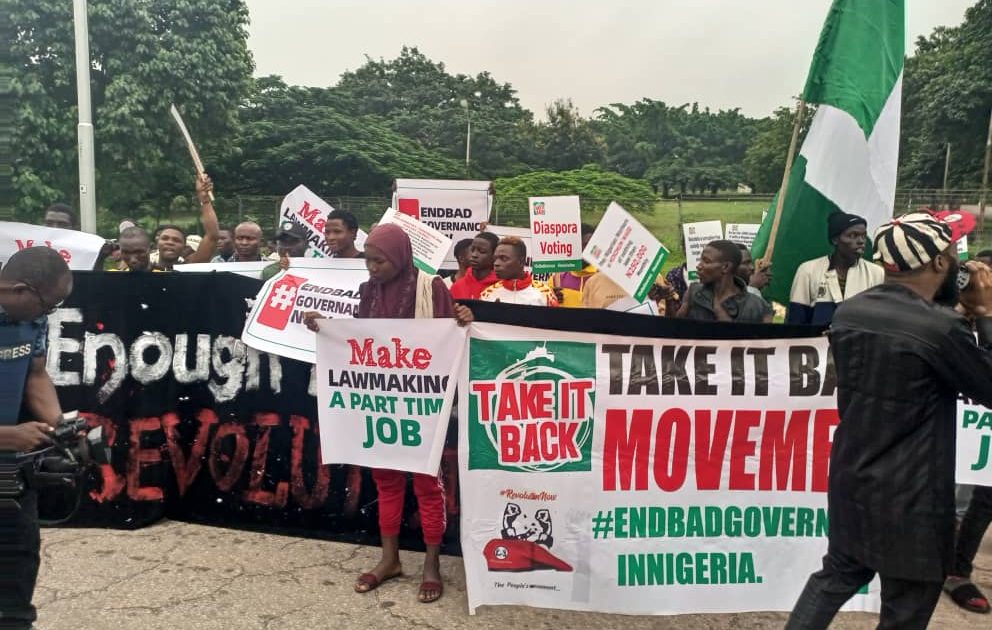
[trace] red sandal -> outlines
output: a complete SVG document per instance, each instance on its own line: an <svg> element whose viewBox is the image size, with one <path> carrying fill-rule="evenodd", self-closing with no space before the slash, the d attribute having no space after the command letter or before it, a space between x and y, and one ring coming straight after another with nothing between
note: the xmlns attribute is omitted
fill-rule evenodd
<svg viewBox="0 0 992 630"><path fill-rule="evenodd" d="M420 584L418 592L418 601L421 603L432 603L438 601L443 595L444 587L442 582L430 581L425 581ZM427 592L437 592L436 596L431 598L427 598Z"/></svg>

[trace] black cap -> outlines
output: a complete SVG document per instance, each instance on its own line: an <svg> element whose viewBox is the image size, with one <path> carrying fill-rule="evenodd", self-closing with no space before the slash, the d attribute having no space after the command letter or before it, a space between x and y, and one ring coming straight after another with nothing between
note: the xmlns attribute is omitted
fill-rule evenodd
<svg viewBox="0 0 992 630"><path fill-rule="evenodd" d="M297 238L305 241L308 237L308 232L303 226L291 221L283 221L280 225L275 237L276 241L286 237Z"/></svg>

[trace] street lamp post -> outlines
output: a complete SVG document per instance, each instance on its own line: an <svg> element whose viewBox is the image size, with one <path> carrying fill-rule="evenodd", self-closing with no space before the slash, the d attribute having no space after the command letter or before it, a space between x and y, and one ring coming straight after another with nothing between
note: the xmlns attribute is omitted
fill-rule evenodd
<svg viewBox="0 0 992 630"><path fill-rule="evenodd" d="M465 110L467 123L466 134L465 167L466 177L470 177L470 159L471 137L471 113L470 104L468 100L464 98L460 100L460 106ZM482 95L480 91L476 91L473 95L476 99L480 98Z"/></svg>
<svg viewBox="0 0 992 630"><path fill-rule="evenodd" d="M85 232L96 233L95 173L94 140L90 88L90 64L88 34L87 0L73 0L77 91L78 124L77 129L79 165L79 196L81 228Z"/></svg>

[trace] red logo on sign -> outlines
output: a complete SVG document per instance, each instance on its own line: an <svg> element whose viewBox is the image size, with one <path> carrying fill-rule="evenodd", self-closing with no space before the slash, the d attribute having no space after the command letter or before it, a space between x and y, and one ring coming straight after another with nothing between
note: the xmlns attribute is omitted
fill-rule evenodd
<svg viewBox="0 0 992 630"><path fill-rule="evenodd" d="M405 198L400 198L398 201L398 211L401 213L406 214L420 221L420 206L419 199Z"/></svg>
<svg viewBox="0 0 992 630"><path fill-rule="evenodd" d="M265 298L265 302L258 316L258 322L263 325L280 330L284 330L290 320L299 287L304 283L306 279L287 274L274 285L269 293Z"/></svg>

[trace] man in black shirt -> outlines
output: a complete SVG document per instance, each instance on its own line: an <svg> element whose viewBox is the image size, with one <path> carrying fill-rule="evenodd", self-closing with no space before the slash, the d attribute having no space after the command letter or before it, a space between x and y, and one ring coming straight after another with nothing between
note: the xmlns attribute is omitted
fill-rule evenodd
<svg viewBox="0 0 992 630"><path fill-rule="evenodd" d="M937 602L944 579L952 565L954 544L954 484L957 393L962 393L984 405L992 405L992 352L986 348L992 340L992 270L979 262L967 262L971 280L959 301L975 320L981 346L977 344L966 319L944 304L956 303L958 258L954 243L964 231L927 213L913 213L896 219L877 230L875 259L885 268L885 282L841 303L832 320L830 340L837 376L837 400L841 421L836 430L831 455L828 497L830 530L828 551L822 569L811 576L786 625L787 629L826 629L839 608L876 574L880 575L882 606L879 628L926 628Z"/></svg>
<svg viewBox="0 0 992 630"><path fill-rule="evenodd" d="M742 253L737 244L726 240L717 240L709 243L702 251L697 264L699 282L691 285L675 317L706 321L719 321L745 323L768 323L772 321L773 311L763 298L748 291L747 283L739 277L738 270L742 262Z"/></svg>

